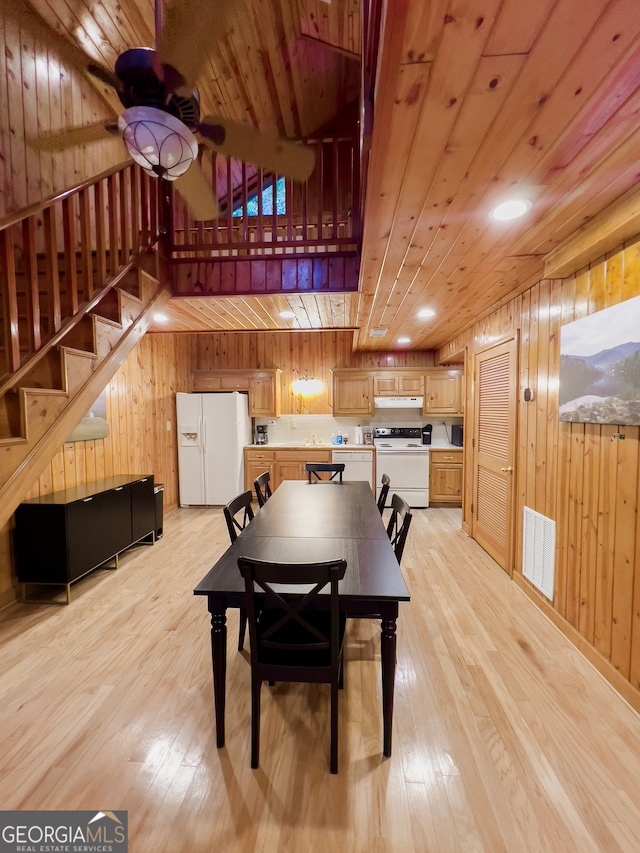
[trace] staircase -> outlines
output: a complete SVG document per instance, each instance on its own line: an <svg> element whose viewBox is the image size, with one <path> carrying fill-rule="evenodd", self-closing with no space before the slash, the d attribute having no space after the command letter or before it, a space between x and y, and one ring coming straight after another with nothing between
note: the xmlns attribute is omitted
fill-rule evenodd
<svg viewBox="0 0 640 853"><path fill-rule="evenodd" d="M0 419L0 530L7 522L30 487L147 331L155 312L170 298L170 290L160 282L158 257L154 247L157 241L156 204L137 211L123 203L117 206L123 219L115 228L105 212L95 208L95 199L105 198L103 188L91 197L91 186L78 187L75 212L82 214L83 205L91 207L96 249L86 240L74 244L66 226L73 230L74 210L69 213L69 193L59 202L66 208L63 216L57 217L57 198L0 225L0 263L2 298L0 309ZM99 177L96 182L113 180L125 203L127 190L147 177L129 165ZM33 232L33 217L51 227L40 241L50 252L38 252L38 242L28 238ZM55 223L62 222L62 233L58 238ZM51 247L60 247L52 259ZM153 200L152 190L142 197ZM137 245L131 243L135 232Z"/></svg>

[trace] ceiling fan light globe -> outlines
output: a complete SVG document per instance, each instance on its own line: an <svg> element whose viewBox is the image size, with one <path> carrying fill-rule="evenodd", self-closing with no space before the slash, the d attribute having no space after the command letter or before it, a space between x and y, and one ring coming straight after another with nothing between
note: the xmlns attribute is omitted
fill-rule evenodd
<svg viewBox="0 0 640 853"><path fill-rule="evenodd" d="M192 132L175 116L153 107L131 107L123 112L118 121L119 128L130 156L148 174L168 180L175 180L187 171L198 153L198 144Z"/></svg>

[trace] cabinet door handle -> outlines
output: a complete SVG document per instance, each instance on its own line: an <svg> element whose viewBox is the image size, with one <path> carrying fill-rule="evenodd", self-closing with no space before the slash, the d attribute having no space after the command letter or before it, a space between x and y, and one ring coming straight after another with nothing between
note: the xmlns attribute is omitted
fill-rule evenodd
<svg viewBox="0 0 640 853"><path fill-rule="evenodd" d="M124 487L118 487L113 490L117 492L122 491Z"/></svg>
<svg viewBox="0 0 640 853"><path fill-rule="evenodd" d="M506 473L511 473L513 470L512 466L507 466L509 467L503 467L501 468L501 472Z"/></svg>
<svg viewBox="0 0 640 853"><path fill-rule="evenodd" d="M82 502L89 502L93 500L93 499L94 498L90 497L82 500L84 501Z"/></svg>

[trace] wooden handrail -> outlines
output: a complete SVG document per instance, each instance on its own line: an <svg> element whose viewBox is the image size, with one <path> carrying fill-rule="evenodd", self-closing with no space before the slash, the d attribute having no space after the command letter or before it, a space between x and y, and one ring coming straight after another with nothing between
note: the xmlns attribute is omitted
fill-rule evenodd
<svg viewBox="0 0 640 853"><path fill-rule="evenodd" d="M159 242L158 183L130 161L104 171L94 178L3 218L0 222L0 277L2 285L0 296L0 394L15 386L33 365L36 354L44 355L62 339L129 270L135 256Z"/></svg>
<svg viewBox="0 0 640 853"><path fill-rule="evenodd" d="M12 225L15 225L52 205L63 201L83 190L87 189L95 184L131 165L133 161L129 160L125 162L109 168L98 175L88 179L73 187L50 196L25 208L23 208L0 219L0 231Z"/></svg>

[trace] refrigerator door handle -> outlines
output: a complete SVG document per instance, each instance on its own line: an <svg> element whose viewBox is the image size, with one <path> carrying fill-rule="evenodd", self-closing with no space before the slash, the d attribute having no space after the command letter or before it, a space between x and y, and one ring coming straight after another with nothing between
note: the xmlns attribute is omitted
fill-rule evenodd
<svg viewBox="0 0 640 853"><path fill-rule="evenodd" d="M203 413L201 414L200 419L201 452L202 464L202 474L203 480L204 498L203 502L206 504L208 501L208 491L207 466L203 463L206 457L207 449L206 426L206 419Z"/></svg>

